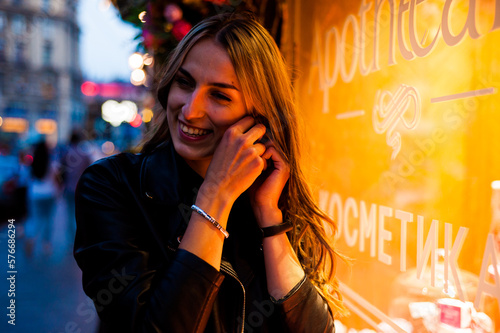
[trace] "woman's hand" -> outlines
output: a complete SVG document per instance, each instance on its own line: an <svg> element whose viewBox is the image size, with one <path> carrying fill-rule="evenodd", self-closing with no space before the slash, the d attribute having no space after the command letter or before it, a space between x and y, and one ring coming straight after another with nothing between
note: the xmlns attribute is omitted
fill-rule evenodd
<svg viewBox="0 0 500 333"><path fill-rule="evenodd" d="M261 143L256 143L266 132L265 126L261 124L255 124L255 119L247 115L227 129L218 146L205 176L205 180L199 191L211 197L216 196L222 200L226 200L232 204L241 194L251 186L264 169L265 163L262 157L267 148Z"/></svg>
<svg viewBox="0 0 500 333"><path fill-rule="evenodd" d="M252 206L258 223L260 227L265 227L278 224L282 222L282 213L278 206L278 202L282 192L290 176L290 169L284 159L272 145L270 140L266 145L266 150L262 156L263 159L267 161L267 167L262 174L254 183L251 188L251 196Z"/></svg>
<svg viewBox="0 0 500 333"><path fill-rule="evenodd" d="M235 200L246 190L250 187L263 170L265 163L261 156L266 150L264 144L256 143L265 133L265 127L259 124L255 126L255 120L251 117L245 117L238 121L227 129L216 149L212 158L197 196L195 204L217 220L222 227L226 228L230 211ZM224 239L222 233L209 223L199 214L192 214L188 226L180 244L179 248L189 251L219 270Z"/></svg>
<svg viewBox="0 0 500 333"><path fill-rule="evenodd" d="M267 162L267 168L263 173L250 188L252 206L258 223L261 228L279 224L283 221L282 213L278 206L279 199L290 176L290 170L289 166L284 159L272 145L272 141L265 144L267 148L262 156ZM282 233L270 237L266 237L262 239L263 250L265 262L267 285L269 294L276 299L280 299L290 292L303 278L305 274L295 252L294 251L286 234Z"/></svg>

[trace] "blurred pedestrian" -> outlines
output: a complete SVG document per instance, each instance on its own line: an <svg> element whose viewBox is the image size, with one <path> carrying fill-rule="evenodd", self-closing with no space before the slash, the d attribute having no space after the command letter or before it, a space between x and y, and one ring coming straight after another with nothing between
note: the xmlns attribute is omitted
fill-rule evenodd
<svg viewBox="0 0 500 333"><path fill-rule="evenodd" d="M29 215L25 230L27 239L25 244L28 257L35 251L39 251L39 244L44 254L50 254L52 251L51 238L55 207L56 207L56 199L59 191L57 179L57 169L49 151L45 138L41 138L34 144L33 151L33 161L31 165L31 174L28 186Z"/></svg>
<svg viewBox="0 0 500 333"><path fill-rule="evenodd" d="M90 153L89 145L83 140L84 138L82 131L78 129L73 129L71 133L68 146L61 159L59 175L63 183L63 194L67 209L67 234L72 246L76 231L75 210L75 191L77 183L81 175L87 166L89 166L93 160Z"/></svg>

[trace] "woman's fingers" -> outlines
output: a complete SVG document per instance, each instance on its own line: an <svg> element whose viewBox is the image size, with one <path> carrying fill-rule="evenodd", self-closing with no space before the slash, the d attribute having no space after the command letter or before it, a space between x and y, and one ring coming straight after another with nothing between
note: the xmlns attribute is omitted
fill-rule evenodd
<svg viewBox="0 0 500 333"><path fill-rule="evenodd" d="M266 226L276 224L277 219L273 217L281 216L281 213L279 209L279 200L285 186L290 176L290 169L283 156L271 145L266 144L266 150L262 156L262 159L268 163L268 168L254 184L255 185L251 191L252 205L255 215L260 226ZM269 165L270 161L272 161L271 167Z"/></svg>
<svg viewBox="0 0 500 333"><path fill-rule="evenodd" d="M251 148L255 150L259 156L261 156L263 159L263 154L265 154L266 150L266 149L265 145L260 143L255 143Z"/></svg>
<svg viewBox="0 0 500 333"><path fill-rule="evenodd" d="M239 120L229 127L227 131L231 133L238 134L242 134L246 132L256 124L254 117L246 116Z"/></svg>
<svg viewBox="0 0 500 333"><path fill-rule="evenodd" d="M239 138L244 141L245 145L251 145L263 137L266 133L266 129L264 125L260 124L255 124L255 118L248 116L241 119L226 130L226 134L230 140Z"/></svg>
<svg viewBox="0 0 500 333"><path fill-rule="evenodd" d="M266 160L271 159L274 164L276 169L281 170L288 172L289 172L289 167L282 156L279 153L273 146L268 146L262 156L262 158Z"/></svg>
<svg viewBox="0 0 500 333"><path fill-rule="evenodd" d="M266 133L266 127L262 124L256 124L256 125L249 129L245 134L246 135L249 142L254 143L262 138Z"/></svg>

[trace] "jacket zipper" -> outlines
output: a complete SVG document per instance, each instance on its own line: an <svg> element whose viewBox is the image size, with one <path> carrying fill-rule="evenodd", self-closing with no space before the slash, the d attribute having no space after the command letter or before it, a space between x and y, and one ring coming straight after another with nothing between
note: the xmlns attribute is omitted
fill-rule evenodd
<svg viewBox="0 0 500 333"><path fill-rule="evenodd" d="M222 261L224 262L221 262L221 270L229 275L235 279L240 285L242 289L243 293L243 297L242 316L242 326L241 333L244 333L245 321L245 312L246 296L246 292L244 286L237 276L237 274L231 266L230 263L226 262Z"/></svg>

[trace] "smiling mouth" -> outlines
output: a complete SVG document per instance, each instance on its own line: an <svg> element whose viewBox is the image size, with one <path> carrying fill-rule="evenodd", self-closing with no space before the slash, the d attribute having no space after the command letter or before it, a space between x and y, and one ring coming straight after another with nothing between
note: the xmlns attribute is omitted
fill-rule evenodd
<svg viewBox="0 0 500 333"><path fill-rule="evenodd" d="M183 133L190 136L203 136L208 134L212 131L197 128L191 127L188 126L183 123L180 123L180 128Z"/></svg>

